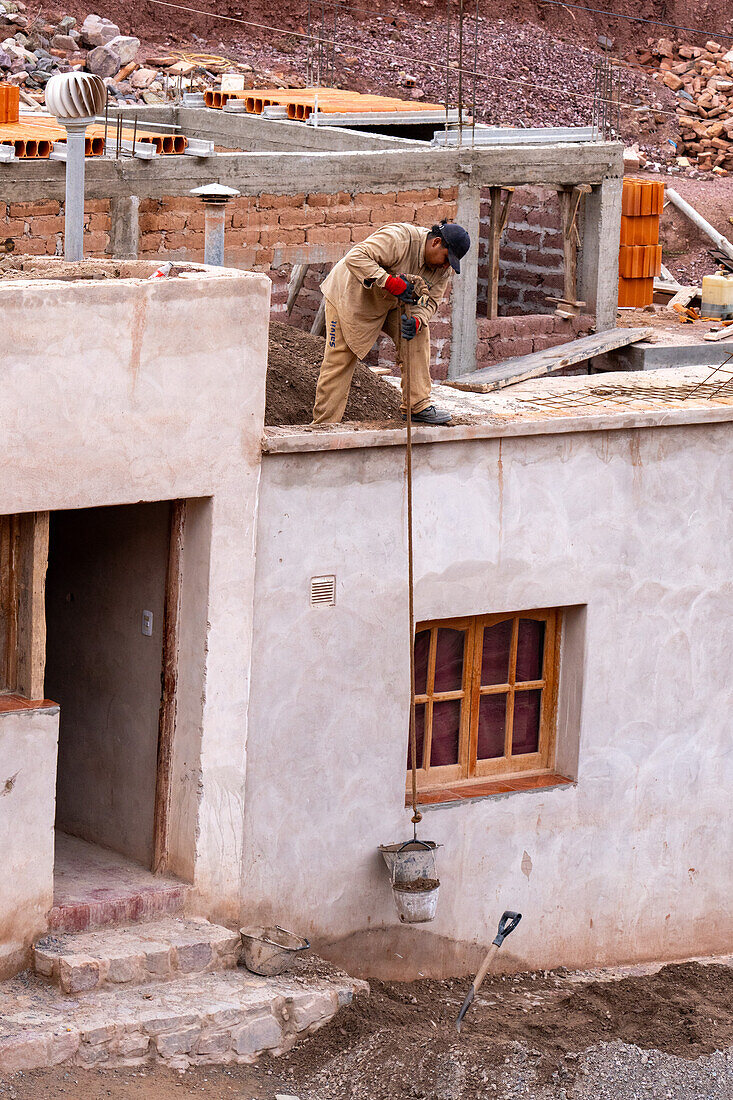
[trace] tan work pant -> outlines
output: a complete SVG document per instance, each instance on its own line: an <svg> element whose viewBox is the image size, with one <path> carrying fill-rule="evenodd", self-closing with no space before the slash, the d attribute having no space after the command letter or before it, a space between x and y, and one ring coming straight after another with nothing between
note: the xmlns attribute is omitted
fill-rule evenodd
<svg viewBox="0 0 733 1100"><path fill-rule="evenodd" d="M326 346L317 386L313 417L313 423L336 423L342 420L346 406L357 358L344 339L336 310L328 300L325 304ZM413 412L420 412L430 405L431 382L430 369L430 346L429 325L421 324L416 337L409 342L411 370L411 402ZM400 321L400 308L393 308L387 315L382 327L397 346ZM406 411L405 389L406 379L403 371L402 382L402 413ZM403 341L403 354L407 353L408 341Z"/></svg>

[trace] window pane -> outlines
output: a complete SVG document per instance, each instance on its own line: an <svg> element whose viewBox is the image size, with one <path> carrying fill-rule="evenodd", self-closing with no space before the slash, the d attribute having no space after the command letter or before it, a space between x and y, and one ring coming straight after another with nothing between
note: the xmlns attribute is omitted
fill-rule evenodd
<svg viewBox="0 0 733 1100"><path fill-rule="evenodd" d="M461 710L461 699L433 702L432 735L430 757L430 768L435 767L454 764L458 764L459 733Z"/></svg>
<svg viewBox="0 0 733 1100"><path fill-rule="evenodd" d="M461 690L462 686L465 637L465 631L443 628L439 628L437 634L437 643L434 688L434 692Z"/></svg>
<svg viewBox="0 0 733 1100"><path fill-rule="evenodd" d="M424 630L416 634L414 645L415 687L415 695L424 695L427 691L427 681L430 639L430 630Z"/></svg>
<svg viewBox="0 0 733 1100"><path fill-rule="evenodd" d="M509 676L509 664L513 622L509 619L485 628L483 636L482 668L481 673L481 684L485 686L507 683Z"/></svg>
<svg viewBox="0 0 733 1100"><path fill-rule="evenodd" d="M426 704L417 704L415 708L416 750L416 767L421 769L423 761L424 736L425 730L425 714ZM409 722L408 724L407 765L408 771L412 769L412 765Z"/></svg>
<svg viewBox="0 0 733 1100"><path fill-rule="evenodd" d="M542 689L534 689L526 691L516 691L514 699L514 715L512 745L512 754L517 755L538 752L541 703Z"/></svg>
<svg viewBox="0 0 733 1100"><path fill-rule="evenodd" d="M504 753L507 694L493 694L480 696L477 753L477 760L502 757Z"/></svg>
<svg viewBox="0 0 733 1100"><path fill-rule="evenodd" d="M516 682L541 680L543 673L543 656L546 624L542 621L527 619L519 619L519 626L516 673Z"/></svg>

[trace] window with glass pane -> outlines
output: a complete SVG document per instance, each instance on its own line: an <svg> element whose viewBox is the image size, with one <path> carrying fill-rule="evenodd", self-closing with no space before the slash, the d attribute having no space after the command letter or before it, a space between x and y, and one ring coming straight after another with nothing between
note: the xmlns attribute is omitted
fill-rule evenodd
<svg viewBox="0 0 733 1100"><path fill-rule="evenodd" d="M554 671L561 614L556 609L480 616L419 624L414 638L418 783L422 787L436 787L443 783L546 770L553 765ZM412 767L408 744L408 770Z"/></svg>
<svg viewBox="0 0 733 1100"><path fill-rule="evenodd" d="M467 742L469 708L466 704L466 687L469 683L469 643L471 620L463 619L420 625L416 632L414 652L415 662L417 766L420 770L422 785L461 778L462 772L461 754ZM411 767L411 755L408 741L408 771Z"/></svg>

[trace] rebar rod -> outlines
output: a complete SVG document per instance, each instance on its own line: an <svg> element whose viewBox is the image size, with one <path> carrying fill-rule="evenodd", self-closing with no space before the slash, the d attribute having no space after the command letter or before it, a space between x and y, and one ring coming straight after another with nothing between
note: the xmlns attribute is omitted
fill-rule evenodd
<svg viewBox="0 0 733 1100"><path fill-rule="evenodd" d="M475 146L476 116L476 94L477 82L476 78L478 61L478 36L479 14L479 0L476 0L474 22L474 50L473 65L472 88L472 147Z"/></svg>
<svg viewBox="0 0 733 1100"><path fill-rule="evenodd" d="M450 79L450 32L451 0L446 0L446 80L445 103L445 133L448 134L449 91Z"/></svg>
<svg viewBox="0 0 733 1100"><path fill-rule="evenodd" d="M464 20L464 0L459 0L458 55L458 80L457 84L458 116L458 147L462 146L463 130L463 42Z"/></svg>

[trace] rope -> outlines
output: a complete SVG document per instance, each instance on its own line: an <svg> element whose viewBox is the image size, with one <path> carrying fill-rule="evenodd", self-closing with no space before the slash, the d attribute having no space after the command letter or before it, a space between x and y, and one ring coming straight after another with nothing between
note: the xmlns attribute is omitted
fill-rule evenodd
<svg viewBox="0 0 733 1100"><path fill-rule="evenodd" d="M413 502L411 400L411 355L410 342L406 341L406 355L400 324L398 355L400 362L400 369L405 372L406 436L406 452L405 469L407 496L408 593L409 639L410 669L410 739L412 786L412 818L414 839L417 840L416 827L423 817L418 808L417 787L417 764L415 702L414 631L414 566L413 543ZM411 305L407 304L400 310L400 322L403 315L409 319L412 315Z"/></svg>

